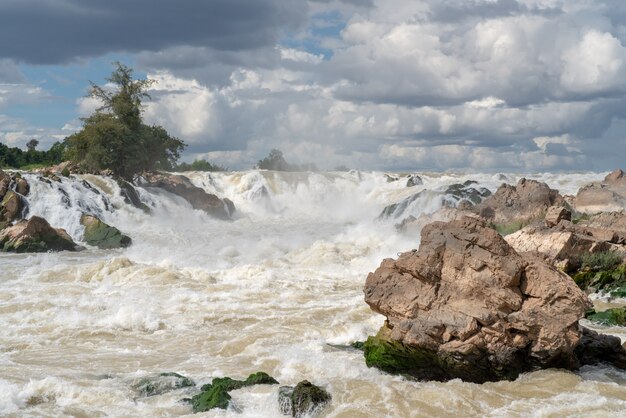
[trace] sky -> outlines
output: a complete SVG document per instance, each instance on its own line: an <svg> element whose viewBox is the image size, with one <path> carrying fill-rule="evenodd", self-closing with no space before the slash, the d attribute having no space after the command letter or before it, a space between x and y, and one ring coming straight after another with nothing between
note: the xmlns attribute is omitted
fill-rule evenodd
<svg viewBox="0 0 626 418"><path fill-rule="evenodd" d="M116 60L132 67L137 77L155 79L143 116L147 123L161 125L188 144L182 160L204 159L234 169L249 169L274 148L280 149L291 164L313 162L323 169L339 167L380 170L497 171L607 171L622 166L626 149L626 2L620 0L353 0L0 0L0 137L0 143L23 147L32 138L38 138L41 150L81 128L81 120L99 106L86 96L90 81L104 86Z"/></svg>

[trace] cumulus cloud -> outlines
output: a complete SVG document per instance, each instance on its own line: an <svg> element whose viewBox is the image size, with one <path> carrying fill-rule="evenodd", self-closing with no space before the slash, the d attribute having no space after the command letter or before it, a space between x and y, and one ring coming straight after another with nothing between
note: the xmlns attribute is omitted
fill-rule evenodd
<svg viewBox="0 0 626 418"><path fill-rule="evenodd" d="M156 81L144 116L151 123L159 123L189 144L185 159L208 158L233 168L249 168L272 148L283 149L288 160L298 163L314 161L322 168L345 166L388 169L453 169L496 170L611 169L626 150L622 133L626 127L626 3L618 0L412 0L324 0L289 2L276 0L198 1L161 3L178 5L176 10L141 0L112 2L21 0L0 4L0 35L16 29L25 39L21 48L2 44L0 55L25 62L64 62L79 57L123 50L133 52L139 66ZM0 61L0 81L20 83L12 61ZM20 20L36 3L38 12L27 14L33 22L50 22L29 25L29 34L9 23ZM84 98L78 104L80 116L90 113L97 105ZM35 45L34 39L49 39L50 43Z"/></svg>

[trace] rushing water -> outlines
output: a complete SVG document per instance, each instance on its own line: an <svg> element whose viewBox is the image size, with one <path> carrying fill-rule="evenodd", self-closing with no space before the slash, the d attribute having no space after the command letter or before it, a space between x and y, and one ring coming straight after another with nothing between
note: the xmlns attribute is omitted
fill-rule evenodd
<svg viewBox="0 0 626 418"><path fill-rule="evenodd" d="M419 173L425 184L407 189L405 178L389 183L384 173L281 173L252 171L232 173L186 173L196 185L234 201L238 210L234 222L217 221L164 191L141 189L141 197L154 211L149 215L124 203L114 180L86 175L47 184L30 175L29 215L43 215L53 226L65 228L78 242L83 232L79 222L81 212L94 213L131 236L135 244L124 250L97 250L29 255L0 254L0 416L141 416L150 417L191 415L190 406L179 401L195 391L180 390L153 397L139 397L131 385L140 377L161 372L176 371L204 384L221 375L240 378L262 369L286 385L306 379L328 388L334 399L322 415L332 417L523 416L626 416L626 373L605 367L586 367L577 373L553 370L525 374L515 381L475 385L457 380L445 383L413 382L365 367L362 352L333 348L332 344L347 344L375 333L385 318L372 312L363 301L362 289L367 273L375 269L382 259L419 246L419 235L398 233L393 226L398 220L376 220L384 207L425 189L405 214L431 213L440 208L445 198L441 191L451 184L471 179L493 191L503 182L515 183L519 175L450 175ZM279 417L276 386L258 386L231 392L233 400L230 410L206 412L205 416ZM582 184L602 178L603 174L534 175L565 194L575 193ZM626 338L623 328L602 330Z"/></svg>

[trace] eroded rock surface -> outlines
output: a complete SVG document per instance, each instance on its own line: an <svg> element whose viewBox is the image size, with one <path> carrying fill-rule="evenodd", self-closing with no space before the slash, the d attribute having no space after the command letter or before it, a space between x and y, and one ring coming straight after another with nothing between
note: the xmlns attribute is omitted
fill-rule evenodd
<svg viewBox="0 0 626 418"><path fill-rule="evenodd" d="M231 219L235 209L234 204L228 199L221 199L215 195L206 192L201 188L194 185L187 177L180 175L174 175L163 173L145 173L141 182L143 186L161 188L171 193L181 197L191 204L194 209L202 210L220 219Z"/></svg>
<svg viewBox="0 0 626 418"><path fill-rule="evenodd" d="M12 226L6 228L0 232L0 251L9 252L17 252L19 253L30 252L64 251L62 250L74 251L77 249L76 245L64 229L55 229L44 219L40 217L34 216L27 220L23 220Z"/></svg>
<svg viewBox="0 0 626 418"><path fill-rule="evenodd" d="M369 338L365 345L367 364L392 372L409 374L421 379L444 380L456 378L477 382L516 378L522 372L541 368L556 367L575 369L582 363L575 351L581 341L581 331L578 322L591 307L589 299L568 276L552 267L539 258L528 254L520 255L494 230L481 220L467 217L447 223L436 222L424 227L419 250L401 254L397 260L386 259L376 271L368 276L364 290L365 300L373 310L386 316L386 323L377 336ZM549 192L543 196L552 201Z"/></svg>
<svg viewBox="0 0 626 418"><path fill-rule="evenodd" d="M626 209L626 178L623 171L619 169L607 175L603 181L592 183L580 189L572 202L575 209L579 212L589 214L603 212L620 211Z"/></svg>
<svg viewBox="0 0 626 418"><path fill-rule="evenodd" d="M474 207L474 212L496 224L510 224L514 223L527 224L533 220L543 218L547 211L552 206L565 206L565 201L558 191L550 188L547 184L533 180L523 178L518 181L517 185L502 184L495 193Z"/></svg>

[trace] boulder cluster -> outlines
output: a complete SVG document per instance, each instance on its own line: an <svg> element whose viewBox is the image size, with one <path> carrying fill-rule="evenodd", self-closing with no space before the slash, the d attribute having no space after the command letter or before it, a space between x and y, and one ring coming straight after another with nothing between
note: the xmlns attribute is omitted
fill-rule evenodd
<svg viewBox="0 0 626 418"><path fill-rule="evenodd" d="M585 187L574 197L564 197L544 183L522 178L515 186L504 184L493 194L477 201L446 208L428 218L405 221L400 230L419 223L421 238L419 249L401 254L397 259L387 259L367 278L364 290L366 303L376 312L386 316L386 322L376 336L368 338L363 347L367 364L388 372L408 375L421 379L442 381L457 378L478 383L516 378L520 373L554 367L575 370L585 364L608 363L619 368L626 368L626 350L617 337L599 334L581 325L582 318L605 324L624 323L626 311L623 307L596 313L587 293L602 291L618 297L626 297L626 212L626 179L621 169L609 175L603 182ZM603 201L588 197L594 192L606 197Z"/></svg>
<svg viewBox="0 0 626 418"><path fill-rule="evenodd" d="M6 173L0 169L0 252L20 252L76 251L83 248L76 244L64 229L52 227L45 219L37 216L28 217L30 185L19 173ZM165 173L145 173L139 182L146 187L160 188L183 198L195 209L201 210L218 219L232 219L236 206L228 199L221 199L193 185L187 177ZM107 224L95 214L87 211L81 217L80 222L84 229L84 233L79 239L88 245L102 249L111 249L127 247L132 244L132 239L113 226ZM66 162L59 165L38 170L39 180L49 184L62 183L64 178L74 174L82 174L80 168L72 163ZM116 179L120 187L120 192L127 203L149 213L152 209L142 202L136 186L122 179ZM84 179L83 186L98 191Z"/></svg>

